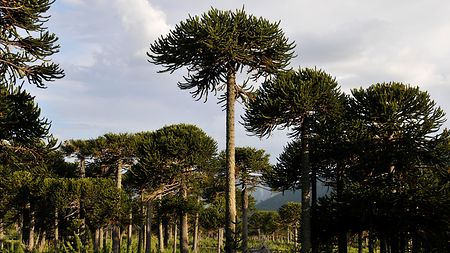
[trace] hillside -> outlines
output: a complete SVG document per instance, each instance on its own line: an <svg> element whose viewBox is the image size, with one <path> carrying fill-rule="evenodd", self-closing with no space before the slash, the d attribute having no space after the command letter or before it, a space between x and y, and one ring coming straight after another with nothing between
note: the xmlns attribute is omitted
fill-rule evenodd
<svg viewBox="0 0 450 253"><path fill-rule="evenodd" d="M301 202L301 191L299 190L297 191L286 191L283 193L279 193L274 196L260 202L256 204L256 209L259 210L276 211L283 205L288 202ZM322 186L321 188L319 185L318 190L318 197L324 196L325 195L329 192L329 188L327 187Z"/></svg>

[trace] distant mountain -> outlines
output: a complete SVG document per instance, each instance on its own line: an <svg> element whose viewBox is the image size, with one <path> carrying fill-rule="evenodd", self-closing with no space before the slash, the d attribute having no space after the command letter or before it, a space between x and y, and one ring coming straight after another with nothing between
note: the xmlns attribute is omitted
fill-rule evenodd
<svg viewBox="0 0 450 253"><path fill-rule="evenodd" d="M277 211L280 207L288 202L301 202L301 191L299 190L297 191L286 191L283 193L278 193L272 197L257 203L256 205L256 209L258 210ZM318 197L324 196L330 192L330 188L328 187L322 186L318 186Z"/></svg>

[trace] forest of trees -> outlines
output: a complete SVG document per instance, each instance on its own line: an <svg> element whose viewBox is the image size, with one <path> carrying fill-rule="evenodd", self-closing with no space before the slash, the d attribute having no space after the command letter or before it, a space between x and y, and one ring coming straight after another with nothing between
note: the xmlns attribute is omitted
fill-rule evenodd
<svg viewBox="0 0 450 253"><path fill-rule="evenodd" d="M278 23L248 14L243 10L223 11L214 8L200 16L192 16L152 43L147 54L151 63L162 66L161 72L172 72L186 68L189 72L178 84L181 89L189 89L195 99L206 99L212 91L226 110L226 149L219 152L216 141L197 126L183 123L163 126L158 129L135 133L107 133L92 139L57 140L51 134L51 122L43 116L26 86L46 87L47 83L64 78L64 72L50 57L59 51L58 37L45 26L48 10L53 2L48 0L0 1L0 252L250 252L256 249L280 252L338 252L401 253L450 252L450 132L444 127L445 113L426 92L418 87L396 82L378 83L344 93L333 76L318 68L291 69L288 64L294 55L295 44L286 38ZM242 121L248 133L259 137L268 136L277 129L287 129L291 139L273 165L266 151L255 147L235 147L235 102L240 100L245 107ZM302 200L286 203L276 212L257 211L251 192L262 184L277 191L301 190ZM331 187L331 194L318 198L317 181ZM236 74L246 75L250 83L262 83L257 90L248 83L237 84Z"/></svg>

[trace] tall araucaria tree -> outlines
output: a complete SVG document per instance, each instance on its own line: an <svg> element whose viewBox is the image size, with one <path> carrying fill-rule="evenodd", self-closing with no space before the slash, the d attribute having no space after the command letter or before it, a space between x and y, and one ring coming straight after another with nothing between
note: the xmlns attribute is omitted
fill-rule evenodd
<svg viewBox="0 0 450 253"><path fill-rule="evenodd" d="M265 19L249 15L243 10L229 11L221 11L214 8L200 16L192 16L176 25L167 35L160 38L151 45L148 55L152 63L164 66L164 70L159 72L171 72L186 67L188 72L183 81L177 84L182 89L190 89L194 98L206 100L209 93L227 88L221 100L226 103L226 141L227 163L227 179L226 238L226 252L234 252L236 248L234 239L236 218L235 193L234 144L235 128L234 110L236 99L240 98L246 99L249 89L245 82L241 85L236 84L236 75L245 71L251 80L255 80L275 73L282 69L286 68L293 55L294 44L287 39L279 26L279 22L271 22Z"/></svg>
<svg viewBox="0 0 450 253"><path fill-rule="evenodd" d="M326 73L320 70L306 68L295 71L293 70L280 73L275 77L263 83L255 98L250 100L244 116L245 126L247 130L261 137L270 135L273 130L278 127L291 129L290 136L301 139L301 180L302 202L301 229L301 238L302 252L307 253L311 252L311 194L309 144L310 139L318 128L325 125L336 116L342 106L341 102L342 95L335 79Z"/></svg>

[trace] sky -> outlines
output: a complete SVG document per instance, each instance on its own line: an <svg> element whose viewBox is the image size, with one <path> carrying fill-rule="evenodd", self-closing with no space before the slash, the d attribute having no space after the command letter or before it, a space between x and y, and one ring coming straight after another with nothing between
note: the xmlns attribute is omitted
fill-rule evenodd
<svg viewBox="0 0 450 253"><path fill-rule="evenodd" d="M342 91L348 93L352 88L366 87L375 83L396 81L417 86L428 92L440 107L450 114L450 15L450 1L444 0L340 0L295 0L221 1L191 0L178 1L170 0L56 0L48 12L51 16L46 26L59 37L60 52L51 57L65 70L65 78L47 84L47 89L29 88L42 110L42 115L52 121L51 131L59 140L95 138L109 132L117 133L155 130L167 125L181 123L195 124L216 140L220 150L225 148L225 113L214 96L210 96L207 102L195 101L188 92L177 87L177 82L182 81L183 71L172 73L156 73L162 68L148 62L147 52L151 43L160 36L164 36L180 22L191 16L200 15L213 7L224 10L244 9L247 13L263 17L273 22L280 22L280 26L288 39L296 44L295 52L297 56L291 61L291 68L314 67L324 70L337 79ZM271 137L260 139L245 132L243 125L236 123L236 146L251 146L264 149L271 155L271 161L275 162L287 142L286 131L275 131ZM236 115L238 121L243 114L242 106L238 104Z"/></svg>

